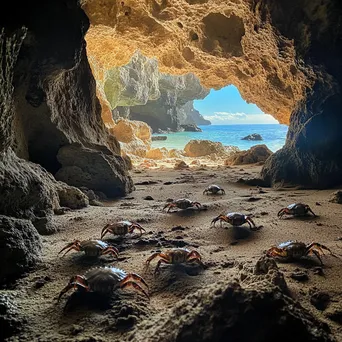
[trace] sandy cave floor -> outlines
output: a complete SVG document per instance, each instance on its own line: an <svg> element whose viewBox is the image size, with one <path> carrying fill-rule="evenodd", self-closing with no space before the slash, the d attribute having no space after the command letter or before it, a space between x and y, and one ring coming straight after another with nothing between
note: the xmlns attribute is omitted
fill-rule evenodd
<svg viewBox="0 0 342 342"><path fill-rule="evenodd" d="M92 308L73 307L67 312L62 311L72 290L58 304L56 298L73 274L82 274L91 266L110 265L141 274L150 285L150 302L135 294L127 293L124 300L136 302L141 311L141 319L146 319L157 312L173 306L175 302L185 297L188 293L220 279L234 279L238 273L237 264L254 263L272 245L292 239L308 242L316 241L326 245L337 255L342 255L341 227L342 217L341 205L329 202L332 190L264 189L265 193L259 193L259 189L235 182L240 178L257 176L261 166L238 166L229 168L221 166L213 168L196 167L182 171L170 169L131 171L137 189L125 198L106 203L104 207L90 207L61 215L54 218L60 229L59 233L43 237L43 263L38 269L19 281L14 289L21 311L28 323L24 331L9 341L72 341L76 340L93 341L115 341L123 338L126 333L115 327L113 313ZM318 263L314 259L296 263L277 263L285 277L292 294L307 309L317 317L328 323L337 340L342 341L342 326L326 317L326 313L332 307L342 309L342 275L341 260L328 255L324 257L325 266L321 276L317 270ZM77 239L98 239L102 228L108 222L120 219L137 220L148 232L141 240L135 236L125 238L121 242L108 234L104 239L119 247L120 253L119 261L105 256L94 261L84 257L81 252L72 252L62 258L56 255L67 243ZM201 253L206 270L194 268L185 269L163 266L160 275L154 276L153 272L156 262L152 262L149 271L144 272L144 262L152 252L178 246L195 248ZM260 231L251 232L246 228L210 228L210 221L220 212L235 211L252 214L257 225L264 225ZM279 209L293 202L306 202L319 217L303 219L277 219ZM165 213L161 211L168 198L175 199L185 197L207 204L207 210L199 211L193 210ZM328 292L332 300L326 311L319 311L310 302L311 293L317 290ZM212 182L225 188L226 195L202 195L203 189ZM291 278L291 273L298 269L306 271L310 280L301 283ZM144 200L149 194L154 200ZM171 229L178 226L183 228Z"/></svg>

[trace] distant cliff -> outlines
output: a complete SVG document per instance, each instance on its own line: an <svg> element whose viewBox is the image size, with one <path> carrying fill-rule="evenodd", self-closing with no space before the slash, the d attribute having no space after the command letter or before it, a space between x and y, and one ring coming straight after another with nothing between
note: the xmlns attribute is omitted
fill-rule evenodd
<svg viewBox="0 0 342 342"><path fill-rule="evenodd" d="M184 112L185 116L180 116L180 124L186 124L205 125L211 125L211 122L203 117L198 110L195 109L193 105L193 101L189 101L181 108Z"/></svg>
<svg viewBox="0 0 342 342"><path fill-rule="evenodd" d="M209 90L201 85L199 79L193 74L189 73L185 75L176 76L160 73L158 69L158 64L156 60L148 58L137 52L127 65L111 70L111 77L107 79L104 87L106 96L113 109L113 116L114 120L124 118L146 122L155 131L159 129L165 130L170 129L175 131L179 130L181 124L192 124L201 125L210 123L202 117L200 113L193 108L193 99L204 99L208 95Z"/></svg>

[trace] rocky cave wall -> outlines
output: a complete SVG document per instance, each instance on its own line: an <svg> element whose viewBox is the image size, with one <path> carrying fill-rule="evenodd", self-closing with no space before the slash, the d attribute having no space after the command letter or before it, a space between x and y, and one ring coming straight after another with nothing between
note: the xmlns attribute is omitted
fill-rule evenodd
<svg viewBox="0 0 342 342"><path fill-rule="evenodd" d="M83 0L82 5L92 24L87 34L88 50L96 62L99 86L105 83L110 69L126 63L137 49L145 55L158 58L161 72L180 75L191 72L197 75L204 86L218 88L230 84L237 86L243 98L248 102L254 103L265 112L274 116L279 122L289 124L289 131L285 147L273 155L263 168L262 177L266 184L284 183L299 184L314 187L325 187L341 184L342 160L340 148L342 138L340 109L341 55L339 47L341 43L341 2L337 0L302 0L298 1L242 0L227 1L215 0L191 1L187 0L169 1L153 0L149 1L129 0L122 2L102 1L100 6L95 0Z"/></svg>
<svg viewBox="0 0 342 342"><path fill-rule="evenodd" d="M0 228L2 259L4 263L14 267L0 268L0 283L12 278L37 262L40 257L40 240L38 234L50 234L57 230L53 221L53 211L62 206L73 208L88 206L88 198L82 191L70 185L83 186L104 192L109 196L119 196L131 191L133 186L132 181L128 173L126 163L120 155L120 146L116 139L107 131L101 119L101 107L96 95L96 85L87 59L84 36L89 26L89 20L76 0L61 1L54 0L48 1L29 1L9 2L6 11L2 10L0 16L0 209L1 220ZM25 252L33 240L37 245L31 254ZM17 241L16 247L11 246L13 239Z"/></svg>
<svg viewBox="0 0 342 342"><path fill-rule="evenodd" d="M127 64L123 66L110 69L103 87L104 95L113 111L113 117L115 121L121 118L146 122L152 127L153 131L160 129L165 130L169 129L175 131L179 130L181 124L195 124L195 121L191 115L199 122L205 122L200 113L195 114L191 107L191 101L195 99L201 99L208 95L209 90L202 86L196 76L190 73L182 76L164 74L159 72L158 63L156 60L144 56L140 53L136 52ZM91 66L96 72L96 64ZM89 61L93 61L92 57Z"/></svg>

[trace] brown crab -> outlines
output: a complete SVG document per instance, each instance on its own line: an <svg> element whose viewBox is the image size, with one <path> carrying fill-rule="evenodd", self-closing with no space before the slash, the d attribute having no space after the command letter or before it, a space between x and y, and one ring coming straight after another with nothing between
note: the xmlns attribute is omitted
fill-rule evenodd
<svg viewBox="0 0 342 342"><path fill-rule="evenodd" d="M223 221L228 223L232 225L233 226L240 226L247 222L249 224L250 230L254 231L255 230L259 230L259 227L256 226L254 222L250 216L239 213L233 212L234 213L221 214L215 218L211 221L211 225L213 224L215 227L216 222L220 220L221 226Z"/></svg>
<svg viewBox="0 0 342 342"><path fill-rule="evenodd" d="M210 185L203 191L203 194L209 194L207 193L215 194L219 194L217 193L221 192L221 194L225 194L225 190L219 186L214 184Z"/></svg>
<svg viewBox="0 0 342 342"><path fill-rule="evenodd" d="M158 252L154 253L147 259L146 264L147 268L152 260L158 257L160 258L155 269L154 273L158 273L161 263L172 264L179 264L196 262L203 267L204 266L201 260L201 255L197 251L193 250L191 251L185 248L174 248L164 252Z"/></svg>
<svg viewBox="0 0 342 342"><path fill-rule="evenodd" d="M171 208L178 207L176 208L183 209L187 209L191 207L197 207L198 209L202 207L202 205L198 202L191 201L190 199L182 198L183 199L178 199L169 203L166 204L163 209L164 211L167 207L168 208L167 212L169 212Z"/></svg>
<svg viewBox="0 0 342 342"><path fill-rule="evenodd" d="M303 216L307 215L310 211L315 218L317 216L307 204L299 203L293 203L286 207L281 209L278 213L277 216L281 218L284 215Z"/></svg>
<svg viewBox="0 0 342 342"><path fill-rule="evenodd" d="M297 260L308 255L314 254L319 260L322 265L323 265L321 257L324 253L323 249L329 251L332 255L336 257L329 248L319 243L315 242L309 243L311 244L306 244L302 242L294 241L288 241L272 247L266 252L266 256L273 257L277 257L285 260L286 261L293 260Z"/></svg>
<svg viewBox="0 0 342 342"><path fill-rule="evenodd" d="M138 236L141 236L143 232L146 232L144 228L138 223L125 220L126 221L121 221L114 223L109 223L102 229L101 234L101 240L107 233L111 233L115 235L121 235L132 234L135 229L139 230L140 231L140 235Z"/></svg>
<svg viewBox="0 0 342 342"><path fill-rule="evenodd" d="M148 286L144 279L140 275L133 273L127 273L120 269L113 267L100 267L88 270L84 275L78 275L72 276L65 288L59 293L58 301L68 291L73 288L78 291L95 292L105 295L110 295L118 288L124 289L125 288L131 287L140 292L149 298L148 290ZM145 290L141 284L145 286L147 290Z"/></svg>
<svg viewBox="0 0 342 342"><path fill-rule="evenodd" d="M108 245L106 242L99 240L86 240L82 241L78 240L73 241L75 242L71 242L64 247L58 254L62 253L63 251L67 249L67 251L62 255L64 256L69 252L72 250L80 251L84 251L87 256L93 257L97 257L101 255L105 255L109 254L114 256L118 258L119 251L116 247Z"/></svg>

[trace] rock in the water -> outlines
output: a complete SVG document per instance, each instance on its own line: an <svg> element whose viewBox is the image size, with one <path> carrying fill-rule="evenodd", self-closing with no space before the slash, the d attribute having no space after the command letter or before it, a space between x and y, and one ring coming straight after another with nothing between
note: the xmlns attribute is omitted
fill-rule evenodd
<svg viewBox="0 0 342 342"><path fill-rule="evenodd" d="M152 136L152 141L163 141L167 140L167 136Z"/></svg>
<svg viewBox="0 0 342 342"><path fill-rule="evenodd" d="M225 165L235 165L252 164L256 163L265 162L266 161L268 157L272 155L272 151L268 149L266 145L256 145L245 151L241 151L233 154L225 161Z"/></svg>
<svg viewBox="0 0 342 342"><path fill-rule="evenodd" d="M0 216L0 239L1 261L2 264L0 270L0 283L4 283L15 279L37 264L41 259L41 246L42 248L40 237L36 229L30 221L21 219L17 219L1 215Z"/></svg>
<svg viewBox="0 0 342 342"><path fill-rule="evenodd" d="M256 133L249 135L242 138L240 139L243 140L255 141L259 141L263 140L262 136L259 134Z"/></svg>
<svg viewBox="0 0 342 342"><path fill-rule="evenodd" d="M183 131L190 132L202 132L202 131L197 125L193 124L183 124L179 126L185 130Z"/></svg>
<svg viewBox="0 0 342 342"><path fill-rule="evenodd" d="M114 197L123 196L131 191L133 187L133 183L129 175L122 157L114 155L104 147L99 150L89 149L77 144L73 144L61 147L56 157L63 166L55 175L56 179L60 180L68 184L78 187L84 186L90 189L104 192L108 197Z"/></svg>
<svg viewBox="0 0 342 342"><path fill-rule="evenodd" d="M223 145L219 142L215 142L208 140L191 140L185 145L184 149L186 156L191 157L197 157L210 155L214 154L225 155L226 151Z"/></svg>
<svg viewBox="0 0 342 342"><path fill-rule="evenodd" d="M13 335L17 333L21 330L24 320L20 316L19 310L16 304L15 299L15 295L1 290L0 295L0 340L3 341Z"/></svg>
<svg viewBox="0 0 342 342"><path fill-rule="evenodd" d="M342 190L337 190L339 191L334 192L331 197L329 201L335 203L342 204Z"/></svg>

